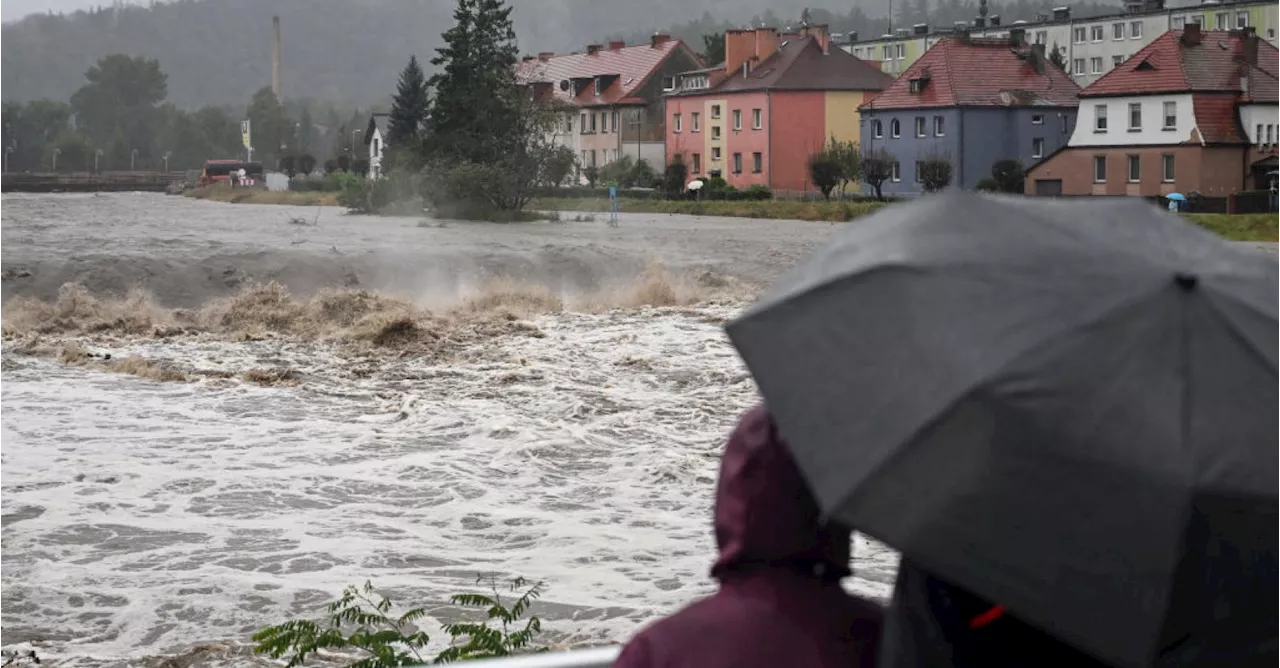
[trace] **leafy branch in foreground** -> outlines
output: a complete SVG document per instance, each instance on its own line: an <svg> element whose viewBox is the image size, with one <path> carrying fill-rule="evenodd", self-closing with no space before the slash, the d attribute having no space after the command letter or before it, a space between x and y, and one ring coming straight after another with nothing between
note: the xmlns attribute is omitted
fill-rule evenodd
<svg viewBox="0 0 1280 668"><path fill-rule="evenodd" d="M339 599L326 606L327 619L319 623L309 620L293 620L263 629L254 634L255 652L277 659L287 657L287 668L303 665L310 656L322 651L359 652L363 657L349 664L346 668L384 668L420 665L509 655L527 649L541 629L541 621L536 615L525 618L531 605L541 595L541 583L531 584L518 577L510 583L510 591L525 590L509 606L504 603L494 578L488 577L490 594L456 594L449 599L456 606L485 609L486 619L480 622L462 622L444 625L452 644L432 660L425 658L430 636L414 624L427 616L426 608L414 608L398 616L392 615L393 601L377 592L369 581L363 587L347 586ZM496 620L502 627L489 626ZM481 574L476 583L486 581Z"/></svg>

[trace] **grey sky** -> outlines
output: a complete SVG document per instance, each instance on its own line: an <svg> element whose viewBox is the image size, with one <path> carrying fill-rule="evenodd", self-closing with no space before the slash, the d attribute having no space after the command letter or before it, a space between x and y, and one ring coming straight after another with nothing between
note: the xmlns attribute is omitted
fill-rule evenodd
<svg viewBox="0 0 1280 668"><path fill-rule="evenodd" d="M16 20L28 14L43 12L50 10L57 12L67 12L99 6L109 6L113 4L112 0L0 0L0 17L6 22ZM144 0L124 0L124 4L143 4Z"/></svg>

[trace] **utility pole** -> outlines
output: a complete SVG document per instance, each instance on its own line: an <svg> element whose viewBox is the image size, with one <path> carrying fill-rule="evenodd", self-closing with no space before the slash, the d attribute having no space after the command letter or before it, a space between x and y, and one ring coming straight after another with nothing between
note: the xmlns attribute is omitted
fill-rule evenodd
<svg viewBox="0 0 1280 668"><path fill-rule="evenodd" d="M57 172L57 159L61 152L61 148L54 148L52 155L51 168L53 172Z"/></svg>
<svg viewBox="0 0 1280 668"><path fill-rule="evenodd" d="M136 157L138 152L137 149L131 149L130 162L130 171L135 171L136 161Z"/></svg>
<svg viewBox="0 0 1280 668"><path fill-rule="evenodd" d="M99 171L99 159L103 154L102 149L96 149L94 156L94 172L96 175Z"/></svg>
<svg viewBox="0 0 1280 668"><path fill-rule="evenodd" d="M8 146L5 148L4 159L4 172L9 172L9 156L14 150L14 146Z"/></svg>

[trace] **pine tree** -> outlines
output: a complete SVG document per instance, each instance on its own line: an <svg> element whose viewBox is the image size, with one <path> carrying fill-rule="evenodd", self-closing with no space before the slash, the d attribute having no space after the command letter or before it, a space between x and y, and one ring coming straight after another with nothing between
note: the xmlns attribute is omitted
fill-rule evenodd
<svg viewBox="0 0 1280 668"><path fill-rule="evenodd" d="M390 112L388 134L386 138L387 150L391 155L405 154L414 150L418 143L426 120L429 102L426 78L414 55L402 72Z"/></svg>
<svg viewBox="0 0 1280 668"><path fill-rule="evenodd" d="M444 42L431 62L438 69L428 82L435 92L427 125L426 150L431 159L455 162L493 163L511 152L520 134L517 129L524 94L516 79L517 50L511 16L512 7L504 0L458 0L454 15L456 25L442 35Z"/></svg>

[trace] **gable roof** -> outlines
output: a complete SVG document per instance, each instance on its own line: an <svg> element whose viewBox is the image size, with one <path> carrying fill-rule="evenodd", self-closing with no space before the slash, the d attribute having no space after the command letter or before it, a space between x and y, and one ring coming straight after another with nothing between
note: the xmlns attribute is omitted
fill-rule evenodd
<svg viewBox="0 0 1280 668"><path fill-rule="evenodd" d="M376 112L371 114L370 120L366 128L364 135L364 142L367 146L371 141L376 130L381 137L384 143L387 137L389 126L389 113L381 112Z"/></svg>
<svg viewBox="0 0 1280 668"><path fill-rule="evenodd" d="M658 43L612 48L602 48L594 53L578 53L525 59L517 67L517 74L524 83L551 83L553 98L562 102L580 106L619 104L643 104L649 101L636 95L664 62L677 52L685 52L694 62L702 62L681 40L669 39ZM584 86L577 96L572 95L574 79L592 81L591 85ZM597 96L594 86L595 77L604 77L605 88ZM561 82L569 81L568 90L563 89Z"/></svg>
<svg viewBox="0 0 1280 668"><path fill-rule="evenodd" d="M1079 88L1068 75L1045 58L1038 71L1028 48L1015 48L1009 39L996 39L944 37L918 59L882 93L860 107L873 110L963 106L994 107L1025 106L1076 107ZM919 93L911 93L912 79L927 79L927 83Z"/></svg>
<svg viewBox="0 0 1280 668"><path fill-rule="evenodd" d="M1082 97L1129 95L1160 93L1239 93L1243 101L1277 102L1277 64L1280 59L1276 46L1256 37L1247 37L1239 31L1202 31L1200 44L1190 45L1183 43L1184 30L1169 30L1081 92ZM1257 52L1253 63L1248 63L1247 48L1249 39L1255 40ZM1242 90L1241 77L1246 79L1246 85Z"/></svg>
<svg viewBox="0 0 1280 668"><path fill-rule="evenodd" d="M892 83L893 78L875 66L839 48L829 48L825 54L817 37L784 35L777 51L762 60L746 75L740 69L730 73L723 70L723 65L710 69L711 85L707 88L680 92L675 95L701 95L764 90L821 90L882 91Z"/></svg>

